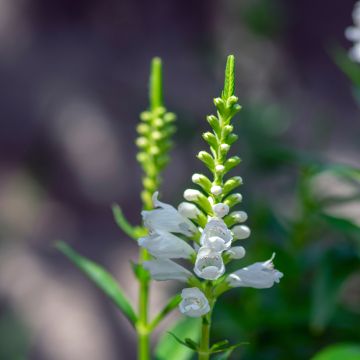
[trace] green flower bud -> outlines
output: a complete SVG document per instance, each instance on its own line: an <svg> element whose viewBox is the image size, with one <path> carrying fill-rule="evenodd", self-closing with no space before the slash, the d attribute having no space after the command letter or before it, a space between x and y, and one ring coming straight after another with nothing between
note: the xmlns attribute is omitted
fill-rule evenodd
<svg viewBox="0 0 360 360"><path fill-rule="evenodd" d="M208 193L210 191L212 184L211 182L205 175L196 173L194 175L193 173L192 179L193 183L194 183L202 187L204 191Z"/></svg>
<svg viewBox="0 0 360 360"><path fill-rule="evenodd" d="M233 126L231 125L225 125L224 128L224 136L226 137L231 133L233 132Z"/></svg>
<svg viewBox="0 0 360 360"><path fill-rule="evenodd" d="M216 151L217 151L218 145L217 139L216 139L215 135L209 132L207 132L202 135L204 140Z"/></svg>
<svg viewBox="0 0 360 360"><path fill-rule="evenodd" d="M229 171L240 163L241 159L237 156L234 156L226 160L224 167L225 165L225 171L227 172Z"/></svg>
<svg viewBox="0 0 360 360"><path fill-rule="evenodd" d="M231 178L226 181L223 187L224 193L225 194L227 194L239 186L243 184L243 181L241 177L240 176L236 176Z"/></svg>
<svg viewBox="0 0 360 360"><path fill-rule="evenodd" d="M238 102L238 98L235 96L233 95L229 97L226 102L226 107L230 108Z"/></svg>
<svg viewBox="0 0 360 360"><path fill-rule="evenodd" d="M140 114L140 119L146 122L150 121L151 120L153 116L151 112L147 111L145 111Z"/></svg>
<svg viewBox="0 0 360 360"><path fill-rule="evenodd" d="M158 117L154 119L153 124L155 127L159 128L163 126L164 124L164 120L162 118Z"/></svg>
<svg viewBox="0 0 360 360"><path fill-rule="evenodd" d="M216 116L212 115L208 115L207 118L207 120L211 127L218 136L219 136L221 131L218 118Z"/></svg>
<svg viewBox="0 0 360 360"><path fill-rule="evenodd" d="M136 155L137 161L141 162L139 163L143 163L149 160L147 159L149 158L147 153L143 152L141 152Z"/></svg>
<svg viewBox="0 0 360 360"><path fill-rule="evenodd" d="M231 208L242 201L242 195L238 193L237 193L227 196L226 198L223 202Z"/></svg>
<svg viewBox="0 0 360 360"><path fill-rule="evenodd" d="M140 134L147 134L150 130L150 128L148 124L141 123L139 124L138 124L137 128L137 132Z"/></svg>
<svg viewBox="0 0 360 360"><path fill-rule="evenodd" d="M215 166L213 157L208 153L205 151L200 151L197 156L209 169L211 171L213 171Z"/></svg>
<svg viewBox="0 0 360 360"><path fill-rule="evenodd" d="M199 191L194 189L186 189L184 193L184 198L188 201L194 202L196 204L207 213L211 213L212 211L212 207L207 197Z"/></svg>
<svg viewBox="0 0 360 360"><path fill-rule="evenodd" d="M234 134L235 133L230 133L226 138L225 140L228 145L232 145L238 138L238 135Z"/></svg>
<svg viewBox="0 0 360 360"><path fill-rule="evenodd" d="M140 137L138 138L137 138L135 142L138 147L142 148L146 147L149 143L147 138L145 137Z"/></svg>

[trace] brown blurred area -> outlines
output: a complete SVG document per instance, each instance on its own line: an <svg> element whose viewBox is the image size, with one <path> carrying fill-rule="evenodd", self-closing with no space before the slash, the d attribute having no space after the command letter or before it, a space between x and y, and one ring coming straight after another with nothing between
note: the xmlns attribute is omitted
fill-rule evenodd
<svg viewBox="0 0 360 360"><path fill-rule="evenodd" d="M129 265L129 259L136 259L137 245L126 238L114 224L110 208L113 202L119 203L132 223L140 222L140 171L135 159L135 130L139 113L147 107L147 89L149 62L153 56L161 56L164 62L165 99L168 110L178 113L178 131L172 160L166 172L162 195L166 202L178 202L193 172L200 168L193 155L203 146L199 133L206 128L205 115L213 111L211 99L219 93L226 54L234 53L237 61L237 93L245 106L275 103L284 109L286 116L283 127L284 141L298 148L317 151L328 158L359 166L359 139L358 111L351 97L349 85L329 56L328 47L335 43L347 46L343 34L344 28L350 24L353 1L277 1L274 33L271 37L250 30L242 14L257 0L195 1L142 1L0 0L0 230L0 317L9 321L20 338L18 346L26 349L27 360L107 360L134 359L135 334L113 307L52 245L60 239L71 244L80 252L109 268L135 302L136 287ZM164 303L168 285L156 285L153 300L154 307Z"/></svg>

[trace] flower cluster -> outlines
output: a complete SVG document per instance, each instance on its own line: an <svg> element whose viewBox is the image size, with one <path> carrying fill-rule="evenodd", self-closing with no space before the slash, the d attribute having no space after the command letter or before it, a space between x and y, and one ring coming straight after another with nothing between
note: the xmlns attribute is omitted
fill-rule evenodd
<svg viewBox="0 0 360 360"><path fill-rule="evenodd" d="M354 61L360 63L360 1L359 1L355 4L352 15L354 24L354 26L348 27L345 32L345 34L346 38L354 43L353 47L350 49L349 53L349 57Z"/></svg>
<svg viewBox="0 0 360 360"><path fill-rule="evenodd" d="M154 209L141 212L144 224L148 231L148 235L139 239L139 244L152 255L153 259L144 262L143 265L155 280L179 280L185 282L191 287L183 289L180 311L189 316L196 317L210 313L218 296L233 287L269 288L282 277L282 273L274 269L272 261L274 256L268 261L256 263L226 276L226 266L231 260L242 259L245 255L244 246L234 245L238 241L250 237L250 228L243 223L247 220L247 214L243 211L232 211L231 209L242 201L242 195L234 190L242 185L242 178L236 175L225 180L224 176L241 162L238 156L228 156L231 146L237 139L231 120L241 108L234 93L234 56L229 56L226 66L224 88L220 97L213 99L217 110L216 115L206 116L212 131L203 133L203 138L210 148L210 152L200 151L197 156L212 174L212 180L203 174L195 173L191 181L202 189L187 189L184 193L185 202L181 203L177 209L158 200L158 192L154 193L152 198ZM188 269L176 262L179 259L190 262L192 269Z"/></svg>
<svg viewBox="0 0 360 360"><path fill-rule="evenodd" d="M201 211L193 204L185 202L180 204L177 211L173 206L160 202L157 191L153 196L154 210L142 212L144 223L150 233L139 240L139 245L147 249L154 259L144 262L144 267L150 272L153 279L161 281L166 280L179 280L195 286L183 289L182 294L182 301L179 306L181 312L192 317L199 317L210 311L209 302L203 291L203 283L195 277L206 280L217 280L225 274L225 264L232 259L242 259L245 255L245 249L241 246L233 246L233 242L239 239L243 239L251 235L248 227L244 225L237 225L229 229L223 219L229 213L229 206L223 203L214 204L212 208L214 213L214 217L209 217L204 228L196 227L190 219L199 216ZM270 260L256 263L225 276L217 286L220 288L220 284L225 284L227 289L234 287L251 287L259 289L270 287L282 277L282 273L274 269L272 261L274 254ZM241 223L247 219L246 213L241 211L230 214L230 218L237 222ZM193 273L173 260L176 259L187 259L193 265Z"/></svg>

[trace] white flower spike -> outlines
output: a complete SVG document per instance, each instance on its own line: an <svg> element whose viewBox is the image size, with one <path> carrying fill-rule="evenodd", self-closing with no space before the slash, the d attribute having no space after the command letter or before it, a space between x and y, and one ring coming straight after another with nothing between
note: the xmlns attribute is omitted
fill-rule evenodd
<svg viewBox="0 0 360 360"><path fill-rule="evenodd" d="M220 253L210 248L206 247L201 247L198 252L195 264L194 269L195 274L199 277L208 280L215 280L224 274L225 268L222 257Z"/></svg>
<svg viewBox="0 0 360 360"><path fill-rule="evenodd" d="M193 276L191 272L179 265L173 261L166 259L156 259L152 260L143 262L143 267L149 271L153 279L159 281L174 280L178 280L183 282L187 282L189 278Z"/></svg>
<svg viewBox="0 0 360 360"><path fill-rule="evenodd" d="M144 247L148 250L150 254L158 258L164 258L169 259L174 258L180 258L189 259L195 252L193 248L185 241L178 237L168 232L158 231L159 232L154 232L145 237L140 238L138 242L140 246Z"/></svg>
<svg viewBox="0 0 360 360"><path fill-rule="evenodd" d="M158 192L153 193L153 202L155 209L148 211L142 211L142 215L145 227L149 229L150 232L155 232L164 231L171 232L180 233L184 235L190 236L197 231L196 226L188 219L183 216L172 206L168 204L160 202L158 199Z"/></svg>
<svg viewBox="0 0 360 360"><path fill-rule="evenodd" d="M216 251L221 252L227 249L231 246L232 236L231 231L227 227L223 220L215 218L213 218L208 221L202 233L200 240L201 245L207 247L211 248Z"/></svg>
<svg viewBox="0 0 360 360"><path fill-rule="evenodd" d="M197 288L184 288L181 294L182 300L179 305L179 309L181 313L190 317L200 317L208 313L210 310L209 302L203 292Z"/></svg>
<svg viewBox="0 0 360 360"><path fill-rule="evenodd" d="M250 287L258 289L271 288L275 283L279 283L281 278L283 277L283 274L274 268L273 260L275 256L275 252L270 259L264 262L258 262L247 267L241 269L233 273L228 276L227 281L231 287Z"/></svg>
<svg viewBox="0 0 360 360"><path fill-rule="evenodd" d="M352 15L354 24L355 26L348 27L345 31L345 37L350 41L354 42L354 46L350 49L349 53L349 57L354 61L360 63L360 1L359 1L355 4L354 9Z"/></svg>

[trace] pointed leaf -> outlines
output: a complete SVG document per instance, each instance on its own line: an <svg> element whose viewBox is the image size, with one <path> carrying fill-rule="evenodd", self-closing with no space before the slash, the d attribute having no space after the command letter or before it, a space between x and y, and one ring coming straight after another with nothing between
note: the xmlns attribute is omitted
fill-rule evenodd
<svg viewBox="0 0 360 360"><path fill-rule="evenodd" d="M169 333L165 333L160 339L157 346L155 350L155 356L156 360L166 360L170 359L183 360L190 360L193 355L193 350L186 347L176 341ZM186 338L190 338L194 341L198 341L199 337L201 324L200 319L194 318L184 317L173 326L170 331L174 335L182 342L183 342L180 338L184 339Z"/></svg>
<svg viewBox="0 0 360 360"><path fill-rule="evenodd" d="M233 55L229 55L227 59L225 74L224 89L222 93L222 97L224 101L225 100L229 98L230 96L234 95L235 79L235 59Z"/></svg>
<svg viewBox="0 0 360 360"><path fill-rule="evenodd" d="M111 274L109 273L99 265L80 255L64 242L58 242L56 245L57 249L59 250L71 261L91 280L105 293L130 321L133 325L137 322L137 317L129 301L124 294L117 281L113 278Z"/></svg>
<svg viewBox="0 0 360 360"><path fill-rule="evenodd" d="M126 234L130 237L136 240L137 240L136 233L136 228L131 225L124 216L122 211L119 205L115 204L112 207L113 215L115 220L117 224L124 232Z"/></svg>

